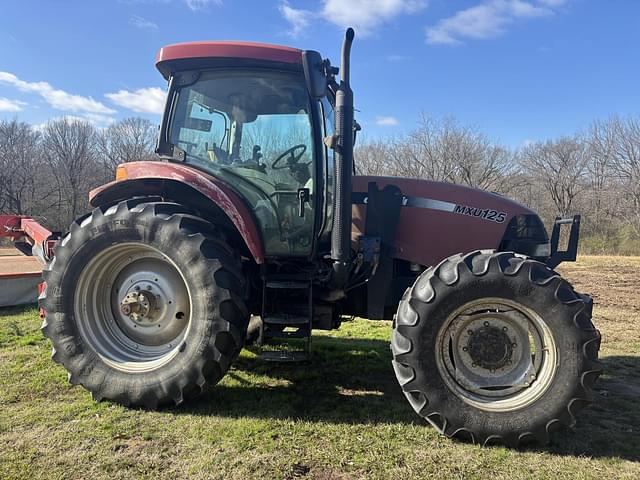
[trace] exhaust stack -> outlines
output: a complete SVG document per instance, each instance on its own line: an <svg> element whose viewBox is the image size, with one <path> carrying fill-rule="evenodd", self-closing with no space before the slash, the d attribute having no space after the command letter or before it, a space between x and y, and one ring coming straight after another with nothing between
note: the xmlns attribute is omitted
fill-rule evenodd
<svg viewBox="0 0 640 480"><path fill-rule="evenodd" d="M355 33L352 28L347 28L342 48L340 74L340 85L336 92L335 109L335 124L338 137L334 153L335 161L334 190L334 224L331 240L331 257L334 261L334 285L343 287L348 278L351 249L352 205L351 206L354 130L354 113L353 92L350 86L350 52Z"/></svg>

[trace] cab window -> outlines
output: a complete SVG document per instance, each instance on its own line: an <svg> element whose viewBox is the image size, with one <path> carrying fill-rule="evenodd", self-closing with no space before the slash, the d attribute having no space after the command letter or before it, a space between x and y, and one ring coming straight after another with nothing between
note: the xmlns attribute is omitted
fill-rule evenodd
<svg viewBox="0 0 640 480"><path fill-rule="evenodd" d="M298 197L302 188L313 197L316 172L309 98L302 75L277 72L224 70L203 73L195 83L180 89L170 128L170 142L185 151L187 162L222 179L243 196L252 207L261 229L267 255L308 255L311 251L314 227L313 201L306 202L301 217Z"/></svg>

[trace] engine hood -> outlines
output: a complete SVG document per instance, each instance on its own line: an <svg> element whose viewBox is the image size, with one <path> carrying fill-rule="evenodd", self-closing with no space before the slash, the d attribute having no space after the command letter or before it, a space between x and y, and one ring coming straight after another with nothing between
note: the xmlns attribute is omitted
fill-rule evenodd
<svg viewBox="0 0 640 480"><path fill-rule="evenodd" d="M536 216L535 212L520 204L497 194L464 186L434 181L391 177L353 176L353 222L352 237L354 241L363 234L367 210L366 198L369 182L375 182L380 190L387 185L394 185L400 189L403 195L403 199L394 247L394 257L425 265L432 265L451 255L468 252L478 249L499 249L509 222L516 216L522 215Z"/></svg>

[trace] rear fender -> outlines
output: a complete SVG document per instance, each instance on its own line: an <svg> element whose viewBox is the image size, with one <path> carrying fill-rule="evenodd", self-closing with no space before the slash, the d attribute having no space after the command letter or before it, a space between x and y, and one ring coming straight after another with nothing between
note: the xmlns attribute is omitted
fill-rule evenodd
<svg viewBox="0 0 640 480"><path fill-rule="evenodd" d="M208 220L220 225L237 238L232 240L240 240L245 253L259 264L264 262L263 244L253 214L241 197L220 180L188 166L179 164L155 161L123 163L117 167L116 180L95 189L89 193L89 201L92 206L96 207L140 196L156 196L188 206Z"/></svg>

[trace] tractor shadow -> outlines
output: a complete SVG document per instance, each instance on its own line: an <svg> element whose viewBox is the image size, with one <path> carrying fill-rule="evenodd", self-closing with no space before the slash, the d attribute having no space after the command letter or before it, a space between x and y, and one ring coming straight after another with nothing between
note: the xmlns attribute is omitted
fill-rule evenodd
<svg viewBox="0 0 640 480"><path fill-rule="evenodd" d="M411 409L398 384L391 366L391 354L388 341L364 339L317 336L313 338L311 357L309 361L298 363L285 363L267 362L245 353L236 361L223 382L207 390L187 405L189 413L277 419L297 419L308 421L353 424L397 423L404 424L425 424Z"/></svg>
<svg viewBox="0 0 640 480"><path fill-rule="evenodd" d="M384 424L429 425L413 411L401 391L391 366L391 354L388 341L353 338L314 337L311 361L300 364L269 363L245 354L236 363L223 383L207 390L180 412L199 415L218 415L236 418L293 419L314 422L345 424ZM553 434L550 445L542 447L528 447L527 451L552 453L556 455L619 458L639 462L640 456L640 356L611 356L602 358L604 372L596 386L594 402L579 413L577 427Z"/></svg>

